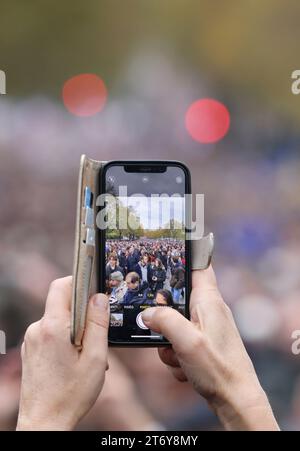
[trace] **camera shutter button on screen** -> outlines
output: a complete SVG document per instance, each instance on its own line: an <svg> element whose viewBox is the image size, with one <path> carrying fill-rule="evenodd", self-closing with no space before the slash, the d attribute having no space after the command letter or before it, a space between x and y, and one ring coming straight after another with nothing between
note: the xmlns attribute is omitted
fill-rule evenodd
<svg viewBox="0 0 300 451"><path fill-rule="evenodd" d="M142 312L141 312L137 315L136 319L136 322L139 328L146 330L150 329L144 324L144 323L142 319Z"/></svg>

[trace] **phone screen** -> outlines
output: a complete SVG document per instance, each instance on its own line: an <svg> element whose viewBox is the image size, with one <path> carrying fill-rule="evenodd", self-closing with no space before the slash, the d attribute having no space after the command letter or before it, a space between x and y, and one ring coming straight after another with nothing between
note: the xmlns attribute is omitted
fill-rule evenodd
<svg viewBox="0 0 300 451"><path fill-rule="evenodd" d="M142 319L142 311L148 307L173 308L186 316L188 312L189 278L189 250L185 228L186 221L185 194L190 192L188 169L179 163L140 163L127 162L127 164L109 163L105 166L102 175L103 187L105 194L105 213L102 209L102 247L101 260L106 262L101 268L101 288L109 297L110 313L109 342L118 344L154 345L168 343L163 336L147 328Z"/></svg>

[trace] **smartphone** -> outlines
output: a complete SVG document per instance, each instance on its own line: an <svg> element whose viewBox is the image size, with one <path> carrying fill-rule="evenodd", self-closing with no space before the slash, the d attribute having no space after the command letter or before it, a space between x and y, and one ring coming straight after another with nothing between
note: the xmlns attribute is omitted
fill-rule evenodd
<svg viewBox="0 0 300 451"><path fill-rule="evenodd" d="M191 251L190 242L187 238L187 204L185 195L191 193L191 181L189 169L179 161L114 161L104 164L99 175L99 186L100 202L98 202L97 223L98 268L97 273L98 290L107 294L109 298L110 310L109 344L115 346L165 346L169 344L165 337L147 328L142 319L142 312L148 307L172 308L189 317L189 299L191 284Z"/></svg>

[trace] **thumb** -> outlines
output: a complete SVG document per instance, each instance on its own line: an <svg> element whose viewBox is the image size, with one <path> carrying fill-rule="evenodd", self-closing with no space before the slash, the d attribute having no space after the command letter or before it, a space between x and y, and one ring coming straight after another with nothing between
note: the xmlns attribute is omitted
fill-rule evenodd
<svg viewBox="0 0 300 451"><path fill-rule="evenodd" d="M189 349L194 349L194 345L196 346L201 336L201 332L179 312L169 307L153 307L143 310L142 317L143 321L147 327L156 332L161 334L168 339L172 345L175 352L179 352L184 354L188 352Z"/></svg>
<svg viewBox="0 0 300 451"><path fill-rule="evenodd" d="M94 294L89 301L87 312L86 325L83 341L83 353L97 358L97 356L106 359L107 357L108 338L109 316L109 304L107 296L103 294Z"/></svg>

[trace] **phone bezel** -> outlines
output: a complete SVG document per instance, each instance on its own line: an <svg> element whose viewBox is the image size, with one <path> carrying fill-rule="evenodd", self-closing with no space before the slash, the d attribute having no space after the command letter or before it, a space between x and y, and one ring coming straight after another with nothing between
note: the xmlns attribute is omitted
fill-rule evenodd
<svg viewBox="0 0 300 451"><path fill-rule="evenodd" d="M100 168L97 186L97 194L101 194L105 193L106 185L106 173L109 168L113 166L120 166L133 165L138 167L153 166L163 166L167 167L171 166L181 168L185 174L185 194L191 194L191 176L188 168L183 162L170 160L171 161L151 160L115 160L106 163ZM105 288L105 267L102 263L105 259L105 231L101 231L96 226L96 244L98 251L96 253L97 257L96 266L96 274L97 292L103 292ZM189 318L190 314L189 309L189 304L191 289L191 240L185 240L186 276L186 288L185 317ZM170 342L166 340L159 342L153 342L137 341L133 342L127 341L116 341L112 340L108 337L109 346L122 347L161 347L170 346ZM96 215L101 208L97 207Z"/></svg>

